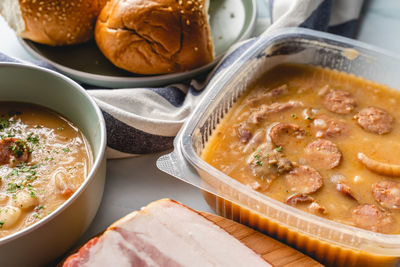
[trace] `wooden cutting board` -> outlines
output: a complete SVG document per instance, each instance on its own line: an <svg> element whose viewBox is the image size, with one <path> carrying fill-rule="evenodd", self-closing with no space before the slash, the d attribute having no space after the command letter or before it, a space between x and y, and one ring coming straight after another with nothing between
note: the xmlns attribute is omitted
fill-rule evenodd
<svg viewBox="0 0 400 267"><path fill-rule="evenodd" d="M274 266L280 267L281 266L289 267L314 266L324 266L316 261L300 252L274 239L243 225L228 219L205 212L200 212L204 217L213 222L222 228L254 251L259 254L268 262Z"/></svg>

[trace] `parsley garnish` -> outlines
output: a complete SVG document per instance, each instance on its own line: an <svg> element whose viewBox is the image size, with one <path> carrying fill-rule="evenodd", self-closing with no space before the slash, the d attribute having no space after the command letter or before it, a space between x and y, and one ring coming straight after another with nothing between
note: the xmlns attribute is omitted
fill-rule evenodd
<svg viewBox="0 0 400 267"><path fill-rule="evenodd" d="M29 133L26 139L29 143L30 142L35 145L38 144L39 140L39 136L37 135L33 136L33 133Z"/></svg>
<svg viewBox="0 0 400 267"><path fill-rule="evenodd" d="M6 119L2 118L0 121L0 128L1 130L9 127L9 121Z"/></svg>
<svg viewBox="0 0 400 267"><path fill-rule="evenodd" d="M280 152L282 151L282 146L278 146L280 147L276 147L275 150L275 151Z"/></svg>

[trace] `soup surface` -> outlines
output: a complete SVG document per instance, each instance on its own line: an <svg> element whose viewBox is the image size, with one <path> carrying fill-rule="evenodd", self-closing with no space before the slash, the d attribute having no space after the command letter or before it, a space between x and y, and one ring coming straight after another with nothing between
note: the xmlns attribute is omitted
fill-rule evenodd
<svg viewBox="0 0 400 267"><path fill-rule="evenodd" d="M400 124L400 93L381 85L367 81L357 77L336 71L303 65L285 64L276 67L264 74L237 102L220 123L208 142L201 156L205 161L230 176L255 190L300 209L335 221L377 232L391 234L400 234L400 164Z"/></svg>
<svg viewBox="0 0 400 267"><path fill-rule="evenodd" d="M46 108L25 103L1 102L0 109L0 222L0 238L20 230L44 218L69 198L75 192L85 179L92 163L92 154L88 143L80 130L65 118Z"/></svg>

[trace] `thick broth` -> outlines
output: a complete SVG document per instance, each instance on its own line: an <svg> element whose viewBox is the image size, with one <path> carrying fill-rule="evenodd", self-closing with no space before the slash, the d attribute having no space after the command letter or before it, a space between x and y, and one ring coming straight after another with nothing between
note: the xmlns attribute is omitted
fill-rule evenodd
<svg viewBox="0 0 400 267"><path fill-rule="evenodd" d="M35 105L24 103L2 102L0 106L0 225L0 238L27 227L47 216L69 198L79 187L83 183L92 164L92 157L91 150L87 141L80 130L76 126L60 115L48 109Z"/></svg>
<svg viewBox="0 0 400 267"><path fill-rule="evenodd" d="M389 176L369 169L358 158L360 152L373 159L386 163L400 164L400 129L399 125L400 111L400 93L381 85L337 71L302 65L284 64L276 67L269 71L250 88L237 102L218 126L204 149L202 156L205 161L228 175L262 193L303 210L339 222L378 232L394 234L400 233L400 184L400 177L396 173ZM372 106L386 111L389 115L376 122L372 118L366 125L358 121L359 111ZM327 94L333 92L343 91L344 99L334 103L324 104ZM280 132L273 128L280 122L297 125L299 129L285 129ZM396 183L389 185L389 189L377 189L377 182L390 181ZM280 159L287 160L279 166ZM320 155L318 149L325 150ZM321 181L316 181L319 173Z"/></svg>

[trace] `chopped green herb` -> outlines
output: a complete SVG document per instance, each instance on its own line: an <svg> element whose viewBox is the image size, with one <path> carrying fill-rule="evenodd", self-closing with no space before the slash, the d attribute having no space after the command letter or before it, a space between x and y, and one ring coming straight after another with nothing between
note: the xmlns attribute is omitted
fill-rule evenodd
<svg viewBox="0 0 400 267"><path fill-rule="evenodd" d="M260 155L259 154L255 154L254 157L255 159L259 160L260 159Z"/></svg>
<svg viewBox="0 0 400 267"><path fill-rule="evenodd" d="M275 149L277 152L281 152L282 150L282 146L278 146L280 147L276 147Z"/></svg>
<svg viewBox="0 0 400 267"><path fill-rule="evenodd" d="M2 118L0 121L0 129L4 129L9 127L9 121L6 119Z"/></svg>
<svg viewBox="0 0 400 267"><path fill-rule="evenodd" d="M64 130L65 126L61 126L61 127L56 128L60 131Z"/></svg>
<svg viewBox="0 0 400 267"><path fill-rule="evenodd" d="M296 118L297 117L296 114L292 114L292 116L291 114L292 118Z"/></svg>
<svg viewBox="0 0 400 267"><path fill-rule="evenodd" d="M25 143L20 139L16 141L15 140L15 144L9 146L9 150L11 150L14 154L15 156L20 157L21 157L24 151L28 150L28 149Z"/></svg>
<svg viewBox="0 0 400 267"><path fill-rule="evenodd" d="M39 165L41 164L36 164L32 166L31 165L30 169L35 169L41 166Z"/></svg>
<svg viewBox="0 0 400 267"><path fill-rule="evenodd" d="M7 192L11 193L15 193L16 191L17 190L22 189L24 186L20 184L12 183L8 183L8 185Z"/></svg>
<svg viewBox="0 0 400 267"><path fill-rule="evenodd" d="M308 116L305 118L308 120L312 120L312 118Z"/></svg>
<svg viewBox="0 0 400 267"><path fill-rule="evenodd" d="M63 148L62 150L66 153L70 152L70 149L68 148Z"/></svg>
<svg viewBox="0 0 400 267"><path fill-rule="evenodd" d="M261 166L264 164L260 161L256 161L256 165Z"/></svg>
<svg viewBox="0 0 400 267"><path fill-rule="evenodd" d="M4 221L0 221L0 230L2 228L5 223Z"/></svg>
<svg viewBox="0 0 400 267"><path fill-rule="evenodd" d="M37 125L36 124L35 128L39 129L43 127L41 125Z"/></svg>
<svg viewBox="0 0 400 267"><path fill-rule="evenodd" d="M38 144L39 140L39 136L37 135L33 136L33 133L29 133L26 139L29 143L30 142L35 145Z"/></svg>

